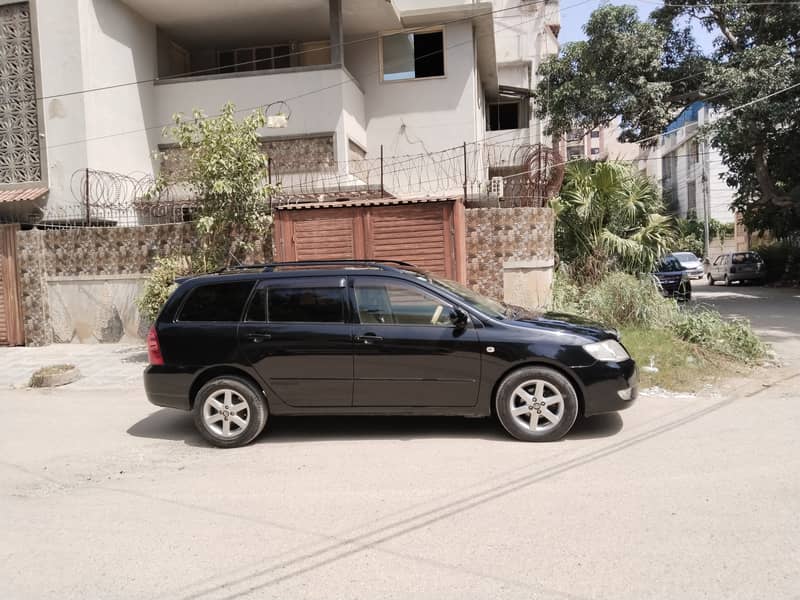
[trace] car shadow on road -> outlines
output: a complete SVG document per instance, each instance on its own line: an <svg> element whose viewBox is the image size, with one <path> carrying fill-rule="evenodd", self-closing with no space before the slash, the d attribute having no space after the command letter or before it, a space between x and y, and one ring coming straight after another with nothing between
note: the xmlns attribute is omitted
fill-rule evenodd
<svg viewBox="0 0 800 600"><path fill-rule="evenodd" d="M358 440L392 440L407 441L417 439L450 438L478 439L515 442L494 418L475 418L420 416L305 416L301 417L272 417L264 433L256 440L255 444ZM185 412L168 409L161 409L140 420L127 430L128 434L137 437L175 441L182 441L191 446L208 446L195 429L191 415ZM624 427L620 414L612 413L579 419L565 439L576 440L608 437L617 433Z"/></svg>

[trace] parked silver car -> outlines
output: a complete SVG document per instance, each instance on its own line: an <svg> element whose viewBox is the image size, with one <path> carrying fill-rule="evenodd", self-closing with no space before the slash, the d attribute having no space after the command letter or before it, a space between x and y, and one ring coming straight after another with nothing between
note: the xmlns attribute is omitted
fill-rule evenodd
<svg viewBox="0 0 800 600"><path fill-rule="evenodd" d="M673 252L672 254L680 263L691 279L703 279L705 272L701 259L691 252Z"/></svg>
<svg viewBox="0 0 800 600"><path fill-rule="evenodd" d="M716 257L714 261L707 267L708 272L707 276L710 286L719 281L729 285L734 282L752 281L763 284L766 273L763 261L757 253L748 251L722 254Z"/></svg>

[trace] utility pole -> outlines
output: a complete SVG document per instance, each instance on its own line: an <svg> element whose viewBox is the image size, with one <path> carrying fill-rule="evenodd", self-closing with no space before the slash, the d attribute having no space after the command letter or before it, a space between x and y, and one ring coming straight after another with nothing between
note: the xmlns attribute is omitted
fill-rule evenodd
<svg viewBox="0 0 800 600"><path fill-rule="evenodd" d="M704 225L704 258L710 259L710 247L709 224L710 200L709 184L706 169L708 162L706 159L706 142L703 142L699 149L699 156L703 157L701 164L701 180L703 199Z"/></svg>

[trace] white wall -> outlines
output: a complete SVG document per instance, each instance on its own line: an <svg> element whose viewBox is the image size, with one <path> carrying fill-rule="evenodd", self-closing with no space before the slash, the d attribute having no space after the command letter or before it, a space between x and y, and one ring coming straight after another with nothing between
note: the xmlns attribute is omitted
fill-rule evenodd
<svg viewBox="0 0 800 600"><path fill-rule="evenodd" d="M444 41L446 52L445 77L391 82L385 83L381 81L379 58L379 41L374 39L345 47L345 64L358 80L365 92L366 126L369 157L379 156L381 143L387 156L433 152L474 140L478 137L475 115L479 109L476 102L477 75L475 66L471 24L467 22L446 26Z"/></svg>
<svg viewBox="0 0 800 600"><path fill-rule="evenodd" d="M87 145L89 164L92 169L108 170L126 174L140 172L152 174L154 165L152 154L164 122L155 120L152 79L157 75L157 52L156 27L116 0L83 0L85 12L81 19L83 40L84 86L90 89L137 81L146 81L140 84L93 92L86 95L86 136L92 140ZM92 139L123 132L107 139Z"/></svg>
<svg viewBox="0 0 800 600"><path fill-rule="evenodd" d="M151 174L153 170L152 152L158 131L142 131L146 126L153 125L152 84L128 85L113 89L59 96L81 90L151 79L155 76L156 58L156 28L116 0L36 0L35 11L40 70L44 100L44 132L47 151L47 168L50 191L48 209L51 218L59 218L65 209L72 213L82 204L79 190L74 190L73 175L84 169L109 170L126 174L137 172Z"/></svg>
<svg viewBox="0 0 800 600"><path fill-rule="evenodd" d="M191 115L194 109L201 109L207 114L216 114L227 101L234 102L242 117L255 109L285 98L291 112L287 127L276 129L264 128L260 133L265 136L282 136L329 132L351 135L355 141L364 144L364 95L341 68L327 69L277 73L255 73L243 76L210 77L187 80L176 79L156 84L155 89L156 114L159 121L168 123L176 112ZM342 159L338 148L341 144L337 138L337 159ZM284 109L277 105L270 113Z"/></svg>
<svg viewBox="0 0 800 600"><path fill-rule="evenodd" d="M79 8L82 0L37 0L32 17L36 19L36 62L42 83L43 107L42 140L47 152L47 163L42 166L50 188L49 205L65 206L71 203L70 181L73 171L87 167L86 147L84 143L59 146L65 142L80 141L86 137L85 124L85 97L81 94L51 98L47 97L62 93L83 89L83 58L81 47Z"/></svg>

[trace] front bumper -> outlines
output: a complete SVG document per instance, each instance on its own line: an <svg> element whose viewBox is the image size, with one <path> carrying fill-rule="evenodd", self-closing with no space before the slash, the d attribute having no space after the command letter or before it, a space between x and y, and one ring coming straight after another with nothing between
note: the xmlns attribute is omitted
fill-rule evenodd
<svg viewBox="0 0 800 600"><path fill-rule="evenodd" d="M619 363L599 361L590 366L573 369L583 384L584 416L589 416L623 410L629 408L634 402L638 396L639 376L638 369L632 358Z"/></svg>

